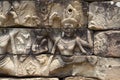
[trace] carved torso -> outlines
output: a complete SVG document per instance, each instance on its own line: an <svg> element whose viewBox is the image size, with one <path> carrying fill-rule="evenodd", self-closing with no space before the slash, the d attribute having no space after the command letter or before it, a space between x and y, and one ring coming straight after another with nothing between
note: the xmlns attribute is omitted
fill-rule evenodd
<svg viewBox="0 0 120 80"><path fill-rule="evenodd" d="M58 46L58 48L60 51L61 55L73 55L73 48L74 50L76 40L75 39L73 40L69 40L71 41L60 39L57 46Z"/></svg>

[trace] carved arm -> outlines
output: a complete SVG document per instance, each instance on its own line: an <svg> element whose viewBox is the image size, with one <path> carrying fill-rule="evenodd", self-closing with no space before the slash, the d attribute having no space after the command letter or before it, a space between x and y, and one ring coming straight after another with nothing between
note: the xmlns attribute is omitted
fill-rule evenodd
<svg viewBox="0 0 120 80"><path fill-rule="evenodd" d="M78 45L80 50L83 54L87 54L86 50L84 49L80 41L80 38L78 36L76 42L77 42L77 46Z"/></svg>
<svg viewBox="0 0 120 80"><path fill-rule="evenodd" d="M9 34L9 35L11 39L11 43L12 47L11 45L12 49L13 54L17 54L16 51L15 43L14 40L14 36L20 31L18 30L14 29L16 30L12 30Z"/></svg>
<svg viewBox="0 0 120 80"><path fill-rule="evenodd" d="M88 42L83 40L79 38L79 40L83 46L86 46L92 48L93 46L92 36L91 35L90 30L87 30L87 36Z"/></svg>
<svg viewBox="0 0 120 80"><path fill-rule="evenodd" d="M55 54L56 47L58 42L59 42L60 38L59 36L57 39L56 37L56 40L53 46L51 53L54 54Z"/></svg>

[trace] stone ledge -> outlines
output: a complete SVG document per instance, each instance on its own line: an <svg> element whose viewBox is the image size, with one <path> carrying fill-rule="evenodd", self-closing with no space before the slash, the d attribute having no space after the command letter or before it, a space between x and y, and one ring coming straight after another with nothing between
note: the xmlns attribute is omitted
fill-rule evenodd
<svg viewBox="0 0 120 80"><path fill-rule="evenodd" d="M0 78L0 80L60 80L57 78Z"/></svg>
<svg viewBox="0 0 120 80"><path fill-rule="evenodd" d="M92 77L104 80L108 80L106 79L113 80L115 77L115 80L119 80L120 70L120 59L118 58L105 58L94 56L75 56L66 58L67 60L71 59L72 61L65 62L60 56L58 56L54 57L51 63L49 64L45 61L49 61L50 57L48 57L45 55L38 55L40 56L32 57L24 57L20 59L23 61L18 61L18 63L16 58L14 61L14 62L9 58L11 57L7 57L5 61L1 63L0 68L0 72L1 74L5 74L11 76L25 77L28 76L41 76L52 77L56 77L56 76L60 78L68 76L77 76Z"/></svg>
<svg viewBox="0 0 120 80"><path fill-rule="evenodd" d="M76 77L68 77L64 79L66 80L98 80L100 79L88 78L78 76Z"/></svg>

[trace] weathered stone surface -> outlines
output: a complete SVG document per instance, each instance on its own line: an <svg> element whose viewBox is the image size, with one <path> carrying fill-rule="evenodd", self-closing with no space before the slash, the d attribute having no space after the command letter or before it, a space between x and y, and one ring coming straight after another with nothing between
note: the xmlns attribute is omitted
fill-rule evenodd
<svg viewBox="0 0 120 80"><path fill-rule="evenodd" d="M36 30L28 29L1 29L0 42L0 54L7 54L5 53L14 54L29 54L31 50L36 54L40 52L38 50L40 49L41 50L40 54L41 53L45 51L47 51L47 44L44 42L47 42L46 37L46 30L42 29L41 31L41 29L37 30L36 28ZM40 48L38 49L38 46L36 50L36 45L39 45ZM43 47L40 47L41 46Z"/></svg>
<svg viewBox="0 0 120 80"><path fill-rule="evenodd" d="M120 31L114 31L110 30L112 31L105 31L96 33L94 37L94 54L97 55L103 56L116 57L120 57L120 48L119 50L120 46Z"/></svg>
<svg viewBox="0 0 120 80"><path fill-rule="evenodd" d="M118 58L104 58L100 57L98 60L98 62L96 66L97 66L96 69L96 75L102 79L103 80L119 80L120 76L117 75L120 75L119 71L120 73L120 69L118 68L120 68L119 61L120 59Z"/></svg>
<svg viewBox="0 0 120 80"><path fill-rule="evenodd" d="M70 21L70 22L73 21L78 25L76 26L73 27L82 27L85 23L86 21L84 16L85 16L83 12L83 9L85 9L81 7L83 7L82 3L84 3L80 0L66 0L68 1L62 0L46 0L42 1L44 0L38 0L40 1L36 1L36 2L38 6L37 5L39 15L43 25L44 25L54 28L59 28L63 27L63 23L67 21L67 22ZM87 2L86 3L87 5Z"/></svg>
<svg viewBox="0 0 120 80"><path fill-rule="evenodd" d="M0 78L0 80L58 80L60 79L54 78Z"/></svg>
<svg viewBox="0 0 120 80"><path fill-rule="evenodd" d="M0 27L5 27L0 29L0 77L7 77L5 78L0 78L0 80L57 80L61 79L66 80L119 80L120 70L120 49L119 51L120 45L120 30L108 30L111 29L120 29L120 3L116 0L112 1L94 2L96 0L0 0ZM88 5L89 7L89 18L87 21L88 13L87 15ZM23 28L4 28L6 27L25 27ZM25 28L27 27L40 27L38 28ZM91 31L93 30L104 30L102 31ZM7 78L8 75L11 78ZM85 2L87 1L92 3ZM103 31L106 29L107 31Z"/></svg>
<svg viewBox="0 0 120 80"><path fill-rule="evenodd" d="M0 49L1 59L1 65L6 67L1 67L2 74L17 76L55 76L62 77L70 75L76 75L77 71L76 73L77 70L73 71L74 65L73 67L74 62L75 64L83 62L88 62L88 64L87 65L91 67L90 63L91 64L97 63L95 62L93 61L89 63L88 59L85 57L82 58L82 55L90 55L94 52L92 52L93 42L91 34L92 34L90 30L85 29L75 29L71 28L59 29L33 29L35 30L29 29L22 29L10 28L8 29L1 29ZM89 69L86 73L84 72L81 74L86 74L92 73L90 69L90 72ZM11 66L7 66L10 62ZM64 70L67 72L62 72L60 71ZM82 67L86 65L84 64L82 64ZM81 70L79 71L82 71L81 66L80 68ZM82 34L84 31L84 35ZM11 72L13 71L14 73Z"/></svg>
<svg viewBox="0 0 120 80"><path fill-rule="evenodd" d="M74 21L75 22L73 23L78 25L73 27L81 27L87 23L86 16L86 12L85 12L83 7L87 7L82 5L83 2L80 0L70 0L66 1L62 0L58 1L58 0L26 0L16 1L18 0L13 1L5 0L6 1L2 0L0 2L0 27L18 27L16 26L23 27L41 27L40 25L42 25L42 27L48 27L48 26L54 28L59 28L63 27L63 23L66 22L70 22ZM83 3L87 5L87 2L85 2Z"/></svg>
<svg viewBox="0 0 120 80"><path fill-rule="evenodd" d="M0 40L0 54L8 54L6 53L13 54L37 54L46 53L56 54L60 53L62 55L89 55L93 53L93 48L92 32L86 29L55 29L23 29L11 28L13 29L1 29ZM61 48L63 47L67 48L71 45L70 50L66 51L69 53L67 53L61 52ZM69 40L67 43L67 40L63 38L65 38L65 37L69 39ZM58 48L60 50L55 50ZM70 39L71 37L72 39L71 41ZM74 50L74 52L72 51L71 50ZM84 31L84 36L83 34ZM69 30L69 32L67 31ZM67 36L69 37L66 37Z"/></svg>
<svg viewBox="0 0 120 80"><path fill-rule="evenodd" d="M102 2L94 2L90 3L89 8L89 22L88 26L90 29L97 30L112 29L116 29L120 28L120 2L108 1L104 1Z"/></svg>
<svg viewBox="0 0 120 80"><path fill-rule="evenodd" d="M64 58L65 58L65 56L55 55L57 56L53 57L49 55L41 54L43 55L33 56L35 57L31 56L20 55L18 56L12 56L12 58L9 56L1 60L0 67L0 73L3 74L15 76L34 76L46 76L51 77L55 76L59 77L74 76L81 76L93 78L97 79L106 80L119 80L120 70L120 59L118 58L105 58L93 56L78 56L66 57L67 61L67 63ZM49 60L52 58L52 61ZM12 66L7 66L10 65ZM84 80L84 78L82 79Z"/></svg>
<svg viewBox="0 0 120 80"><path fill-rule="evenodd" d="M76 77L68 77L64 79L66 80L99 80L97 79L91 78L87 78L78 76Z"/></svg>
<svg viewBox="0 0 120 80"><path fill-rule="evenodd" d="M9 55L3 58L1 58L0 73L2 74L16 76L54 76L63 77L71 75L86 75L88 76L93 75L94 72L93 65L96 64L97 60L98 59L93 57L77 56L73 56L69 57L57 55L53 57L53 55L42 54L40 55L35 55L37 56L31 55L17 55L11 56ZM84 69L88 69L86 68L90 68L89 70L85 71L82 70ZM83 66L87 65L86 66L86 67Z"/></svg>
<svg viewBox="0 0 120 80"><path fill-rule="evenodd" d="M34 0L28 1L30 0L26 0L16 1L18 0L13 1L5 0L1 0L0 3L0 26L3 27L11 27L9 26L13 27L22 25L23 26L30 27L34 27L40 24L40 21L38 16L37 15L35 4L35 1Z"/></svg>
<svg viewBox="0 0 120 80"><path fill-rule="evenodd" d="M83 0L89 2L101 1L112 1L119 2L120 0Z"/></svg>

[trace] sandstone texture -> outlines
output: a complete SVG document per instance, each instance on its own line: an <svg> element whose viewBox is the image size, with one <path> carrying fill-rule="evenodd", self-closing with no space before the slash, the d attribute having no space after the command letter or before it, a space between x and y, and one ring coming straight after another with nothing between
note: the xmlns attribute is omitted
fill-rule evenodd
<svg viewBox="0 0 120 80"><path fill-rule="evenodd" d="M0 80L120 80L120 22L120 0L106 0L108 1L103 0L99 1L100 0L0 0Z"/></svg>
<svg viewBox="0 0 120 80"><path fill-rule="evenodd" d="M100 2L94 2L90 3L89 8L89 20L88 27L91 29L95 30L99 30L114 29L119 29L120 27L120 2L108 1L104 1Z"/></svg>

